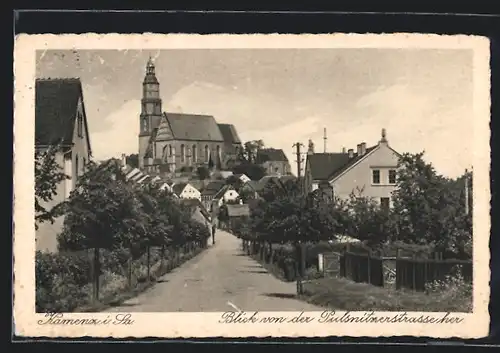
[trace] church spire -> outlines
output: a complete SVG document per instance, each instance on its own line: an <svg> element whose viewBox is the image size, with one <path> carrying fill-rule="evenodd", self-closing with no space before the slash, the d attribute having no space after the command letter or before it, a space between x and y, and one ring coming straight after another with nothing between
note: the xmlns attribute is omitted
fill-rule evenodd
<svg viewBox="0 0 500 353"><path fill-rule="evenodd" d="M147 76L148 75L155 75L155 66L151 56L150 54L147 64L146 71Z"/></svg>

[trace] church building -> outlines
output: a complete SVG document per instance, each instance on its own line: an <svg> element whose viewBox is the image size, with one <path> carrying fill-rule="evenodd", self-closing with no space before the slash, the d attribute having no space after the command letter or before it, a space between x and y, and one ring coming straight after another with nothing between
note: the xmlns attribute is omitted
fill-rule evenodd
<svg viewBox="0 0 500 353"><path fill-rule="evenodd" d="M162 101L160 97L160 85L155 73L155 65L150 57L147 64L145 77L143 81L143 96L141 102L139 142L139 168L149 172L172 173L186 169L202 166L218 169L226 168L235 161L241 147L241 142L234 126L230 124L218 124L213 116L162 112Z"/></svg>

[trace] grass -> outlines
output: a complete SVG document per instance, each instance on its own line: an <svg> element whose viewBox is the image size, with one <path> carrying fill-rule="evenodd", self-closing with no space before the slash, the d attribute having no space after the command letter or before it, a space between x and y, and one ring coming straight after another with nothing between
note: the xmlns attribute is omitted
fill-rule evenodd
<svg viewBox="0 0 500 353"><path fill-rule="evenodd" d="M327 308L350 311L365 311L369 310L390 311L407 311L472 312L472 296L471 285L461 283L451 280L446 283L435 284L428 292L417 292L384 288L364 283L357 283L344 278L322 278L304 282L304 293L301 298L313 304Z"/></svg>

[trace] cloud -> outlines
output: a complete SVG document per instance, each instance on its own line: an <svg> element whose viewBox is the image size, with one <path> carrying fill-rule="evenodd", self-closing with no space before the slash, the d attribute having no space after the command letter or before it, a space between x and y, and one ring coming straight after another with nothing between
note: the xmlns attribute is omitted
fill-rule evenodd
<svg viewBox="0 0 500 353"><path fill-rule="evenodd" d="M94 157L98 160L107 159L113 157L119 157L123 153L127 154L138 153L138 147L139 120L140 108L140 100L131 100L126 102L118 109L106 117L106 122L109 128L98 131L93 131L90 125L90 136Z"/></svg>
<svg viewBox="0 0 500 353"><path fill-rule="evenodd" d="M316 152L323 152L323 129L327 128L327 152L340 152L343 147L355 149L358 143L365 142L372 146L379 141L382 127L386 129L390 145L401 153L426 151L426 159L434 164L438 172L451 176L459 176L472 162L472 152L468 147L470 143L461 141L472 132L472 107L465 103L457 101L455 105L440 100L435 92L420 91L401 83L381 87L360 97L349 107L332 111L330 107L323 107L315 100L314 111L308 103L281 102L271 94L249 96L241 89L227 88L207 82L196 81L180 89L168 100L164 100L164 111L213 115L218 122L234 123L243 141L262 139L267 147L282 148L293 166L295 157L292 145L298 141L304 144L305 153L308 139L312 139L316 145ZM127 101L105 117L105 132L102 127L103 123L91 124L91 139L96 158L107 158L125 153L137 153L140 105L140 99ZM93 102L97 101L101 93L98 89L92 93Z"/></svg>

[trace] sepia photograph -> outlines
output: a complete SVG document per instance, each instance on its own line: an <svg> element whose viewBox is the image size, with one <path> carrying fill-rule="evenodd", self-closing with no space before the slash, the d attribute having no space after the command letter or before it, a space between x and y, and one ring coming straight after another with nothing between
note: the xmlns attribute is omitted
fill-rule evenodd
<svg viewBox="0 0 500 353"><path fill-rule="evenodd" d="M310 336L338 334L337 323L350 336L365 334L376 324L380 335L412 334L467 336L474 324L487 333L489 289L489 123L488 42L466 37L413 36L381 35L338 36L234 35L225 43L222 36L172 36L136 35L76 36L27 36L15 58L17 106L15 134L26 162L15 170L16 196L20 195L21 177L34 186L23 190L23 208L17 207L15 240L16 270L22 272L15 287L31 304L15 299L30 335L86 336L89 330L107 336L161 335L158 326L176 336L256 336L270 334ZM200 314L197 325L181 318ZM88 328L86 320L101 320L99 325ZM141 45L141 36L153 36L147 45ZM184 332L191 326L206 333ZM32 65L18 81L18 72ZM435 324L445 326L440 334Z"/></svg>

